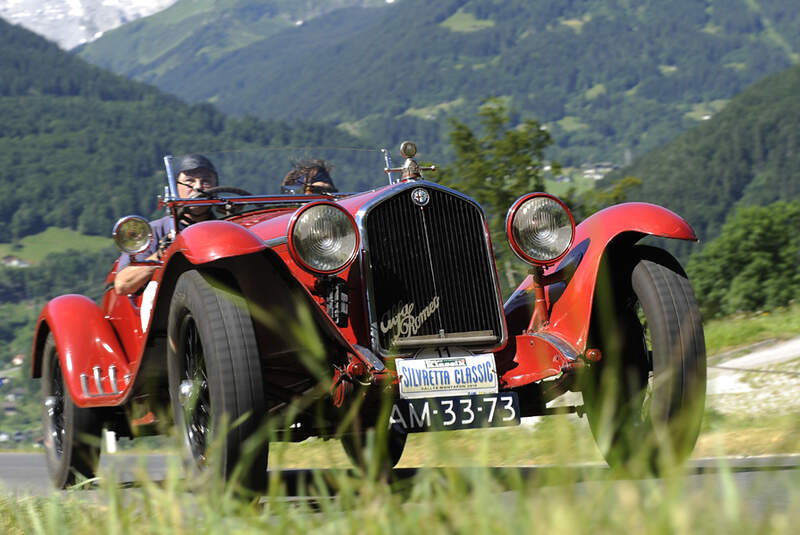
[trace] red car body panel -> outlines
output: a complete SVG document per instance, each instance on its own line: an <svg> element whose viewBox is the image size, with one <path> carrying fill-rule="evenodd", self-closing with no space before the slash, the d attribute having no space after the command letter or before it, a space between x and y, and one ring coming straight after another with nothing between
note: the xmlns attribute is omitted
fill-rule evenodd
<svg viewBox="0 0 800 535"><path fill-rule="evenodd" d="M74 402L81 407L117 404L124 398L131 383L131 367L114 329L101 310L91 299L80 295L71 294L61 296L49 301L40 314L34 339L39 355L49 332L53 333L65 382ZM104 395L99 395L94 372L94 367L99 367L100 384ZM38 359L33 359L33 376L38 376L40 372L36 367L42 365ZM89 393L84 392L81 382L81 374L85 374ZM112 384L112 375L109 371L113 366L115 371L116 384Z"/></svg>
<svg viewBox="0 0 800 535"><path fill-rule="evenodd" d="M504 373L502 383L509 387L516 387L560 373L564 365L569 363L562 358L565 351L575 356L583 354L586 349L592 306L600 261L608 246L615 237L628 232L685 240L697 240L695 233L685 220L670 210L649 203L625 203L604 209L591 216L577 226L573 249L588 239L588 246L576 270L559 299L548 305L550 312L549 323L536 333L517 335L516 345L517 351L513 361L518 365ZM528 276L517 289L530 291L533 286L532 276ZM549 273L555 272L555 268L550 268Z"/></svg>
<svg viewBox="0 0 800 535"><path fill-rule="evenodd" d="M175 239L173 251L178 249L193 265L201 264L228 257L249 254L264 250L266 246L260 238L250 230L232 222L221 220L223 221L207 221L200 225L189 226L178 234Z"/></svg>
<svg viewBox="0 0 800 535"><path fill-rule="evenodd" d="M135 361L141 353L145 339L144 333L141 327L140 312L139 306L142 296L126 295L118 295L113 289L109 289L104 295L102 309L105 313L105 318L113 327L130 362ZM156 276L161 275L157 271Z"/></svg>

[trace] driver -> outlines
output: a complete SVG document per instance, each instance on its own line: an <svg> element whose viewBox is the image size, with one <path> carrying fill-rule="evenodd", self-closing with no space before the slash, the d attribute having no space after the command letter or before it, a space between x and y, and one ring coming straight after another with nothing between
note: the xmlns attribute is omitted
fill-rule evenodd
<svg viewBox="0 0 800 535"><path fill-rule="evenodd" d="M218 179L216 169L209 159L199 154L189 154L181 158L176 167L178 197L183 198L193 198L199 196L203 190L216 186ZM114 284L115 291L119 296L136 292L149 281L156 270L156 266L130 266L131 256L123 252L119 259ZM150 222L153 233L153 239L149 248L135 256L137 261L148 260L159 260L175 234L173 215L168 215ZM180 219L179 224L181 230L190 224L214 218L210 206L196 206L185 209Z"/></svg>

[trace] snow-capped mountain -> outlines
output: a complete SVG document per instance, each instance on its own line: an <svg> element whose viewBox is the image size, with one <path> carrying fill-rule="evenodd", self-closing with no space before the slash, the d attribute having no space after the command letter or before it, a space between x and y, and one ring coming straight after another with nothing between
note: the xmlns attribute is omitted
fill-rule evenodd
<svg viewBox="0 0 800 535"><path fill-rule="evenodd" d="M104 32L141 17L149 15L164 9L175 3L177 0L0 0L0 16L12 24L18 24L55 42L65 50L98 38Z"/></svg>

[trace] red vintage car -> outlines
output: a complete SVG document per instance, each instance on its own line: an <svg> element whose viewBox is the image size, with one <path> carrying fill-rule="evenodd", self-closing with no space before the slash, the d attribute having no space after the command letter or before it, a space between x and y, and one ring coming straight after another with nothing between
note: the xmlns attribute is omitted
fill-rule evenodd
<svg viewBox="0 0 800 535"><path fill-rule="evenodd" d="M704 406L706 366L703 327L690 283L677 261L663 249L637 243L646 236L696 241L692 227L675 213L653 204L625 203L602 210L576 226L567 205L547 193L524 194L507 210L506 231L511 249L530 266L529 274L504 304L485 214L471 197L423 178L412 142L401 147L405 165L393 169L386 150L383 185L358 194L286 192L257 196L235 187L213 187L192 198L179 198L172 156L165 157L167 186L160 202L175 219L190 205L211 205L217 217L179 229L159 260L133 262L157 267L147 291L119 296L113 289L116 265L111 269L101 305L81 295L64 295L49 301L40 314L33 344L32 375L42 378L46 457L55 486L64 487L96 472L102 428L132 437L178 429L190 470L217 474L256 489L265 484L269 440L302 440L311 436L340 437L347 453L358 464L377 459L388 468L399 461L409 432L517 425L522 417L566 411L586 413L597 441L610 465L629 466L637 459L649 467L664 459L680 462L693 450ZM133 255L149 247L153 234L146 220L132 215L117 222L114 239L122 250ZM582 392L583 403L556 409L547 404L568 391ZM221 175L242 177L242 169Z"/></svg>

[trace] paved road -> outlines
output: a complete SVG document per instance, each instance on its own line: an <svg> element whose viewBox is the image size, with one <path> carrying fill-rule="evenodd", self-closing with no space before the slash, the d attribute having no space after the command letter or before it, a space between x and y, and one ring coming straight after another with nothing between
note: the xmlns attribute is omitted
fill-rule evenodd
<svg viewBox="0 0 800 535"><path fill-rule="evenodd" d="M54 490L50 482L43 453L27 453L5 452L0 454L0 486L3 490L21 493L44 494L51 494ZM154 480L161 480L166 476L168 457L161 455L137 455L116 454L101 456L101 469L115 467L120 482L132 482L136 480L136 474L144 466L150 478Z"/></svg>
<svg viewBox="0 0 800 535"><path fill-rule="evenodd" d="M787 510L792 496L796 494L800 478L800 455L692 460L687 467L689 487L707 492L725 493L723 480L732 480L741 498L756 512L764 510ZM53 494L42 453L0 453L0 495L7 493L45 495ZM547 476L557 474L559 480L575 481L579 489L586 492L603 491L610 475L607 467L600 463L570 467L542 466L491 469L503 480L503 474L518 473L522 478L535 484L551 485L555 479ZM168 464L177 459L160 455L138 455L117 454L103 456L102 468L114 466L122 485L134 483L140 470L145 469L151 480L160 481L166 476ZM280 475L290 496L304 497L297 490L307 487L302 482L312 480L311 470L281 470ZM393 475L398 480L412 478L417 473L417 469L395 469ZM637 484L646 485L659 484L659 480L640 480ZM320 470L324 472L335 472L335 470ZM321 478L329 481L336 478Z"/></svg>

